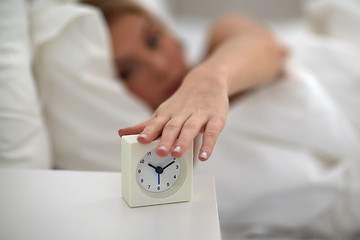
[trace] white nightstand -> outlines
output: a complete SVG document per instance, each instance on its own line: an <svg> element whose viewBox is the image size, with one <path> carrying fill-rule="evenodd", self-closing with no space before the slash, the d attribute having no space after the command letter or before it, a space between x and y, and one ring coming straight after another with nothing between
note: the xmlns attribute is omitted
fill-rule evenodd
<svg viewBox="0 0 360 240"><path fill-rule="evenodd" d="M194 176L194 194L191 202L135 208L129 208L121 196L121 173L97 172L61 171L53 170L20 170L0 169L0 239L4 240L17 239L36 240L73 239L126 240L143 240L147 239L162 240L197 240L201 239L212 240L217 240L221 239L213 178Z"/></svg>

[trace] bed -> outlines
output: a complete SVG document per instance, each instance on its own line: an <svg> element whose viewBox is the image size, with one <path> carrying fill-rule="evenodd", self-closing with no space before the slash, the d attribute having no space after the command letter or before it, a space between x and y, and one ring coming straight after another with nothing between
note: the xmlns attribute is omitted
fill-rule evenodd
<svg viewBox="0 0 360 240"><path fill-rule="evenodd" d="M293 21L267 22L278 38L289 50L290 54L282 77L272 84L256 89L231 106L226 126L219 139L213 155L209 161L195 164L195 173L199 175L211 175L215 177L219 212L223 239L299 239L332 238L342 239L359 237L360 227L360 26L360 4L355 1L317 0L304 4L304 16ZM151 110L119 84L113 70L109 40L104 20L96 9L69 1L56 1L45 4L41 1L17 1L3 4L1 15L5 21L0 25L1 41L0 53L9 56L1 59L0 118L1 135L0 140L0 167L52 168L103 171L120 171L120 140L116 133L119 128L135 124L150 116ZM147 7L158 14L179 37L183 41L189 62L197 62L206 43L203 37L209 23L208 18L179 16L172 18L161 4L154 0L146 2Z"/></svg>

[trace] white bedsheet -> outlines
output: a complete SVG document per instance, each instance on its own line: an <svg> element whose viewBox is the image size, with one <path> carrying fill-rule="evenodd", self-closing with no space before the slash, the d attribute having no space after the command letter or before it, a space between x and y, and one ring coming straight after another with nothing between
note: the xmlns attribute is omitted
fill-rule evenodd
<svg viewBox="0 0 360 240"><path fill-rule="evenodd" d="M360 17L352 15L360 13L360 5L352 1L309 1L306 7L308 20L289 24L272 24L280 41L288 46L290 53L284 76L275 83L257 90L246 96L231 107L226 126L219 139L212 157L207 163L198 163L195 173L200 174L211 174L215 176L223 239L239 239L243 237L271 237L276 240L281 237L296 238L312 237L340 239L350 238L360 231L360 47L356 39L359 32L338 31L333 35L330 28L337 25L339 20L348 24L346 28L360 31ZM321 20L321 28L328 29L320 35L311 30L318 28ZM357 12L353 10L354 6L359 7Z"/></svg>

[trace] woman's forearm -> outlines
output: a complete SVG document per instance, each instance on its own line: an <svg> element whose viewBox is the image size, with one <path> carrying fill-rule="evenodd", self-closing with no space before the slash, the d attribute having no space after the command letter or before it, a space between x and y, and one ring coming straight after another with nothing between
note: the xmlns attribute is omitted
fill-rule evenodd
<svg viewBox="0 0 360 240"><path fill-rule="evenodd" d="M234 17L228 17L215 25L212 31L209 50L209 54L205 61L197 67L207 69L222 76L220 79L225 82L224 88L226 86L229 97L234 94L267 82L275 78L280 73L285 55L285 51L274 39L270 32L262 26L244 18Z"/></svg>

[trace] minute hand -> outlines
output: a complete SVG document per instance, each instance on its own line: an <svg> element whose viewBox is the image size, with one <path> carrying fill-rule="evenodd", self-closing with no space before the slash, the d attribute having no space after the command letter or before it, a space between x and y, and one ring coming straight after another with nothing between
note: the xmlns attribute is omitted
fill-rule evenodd
<svg viewBox="0 0 360 240"><path fill-rule="evenodd" d="M164 170L168 167L174 163L176 162L174 161L171 162L164 167L163 170Z"/></svg>

